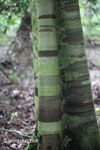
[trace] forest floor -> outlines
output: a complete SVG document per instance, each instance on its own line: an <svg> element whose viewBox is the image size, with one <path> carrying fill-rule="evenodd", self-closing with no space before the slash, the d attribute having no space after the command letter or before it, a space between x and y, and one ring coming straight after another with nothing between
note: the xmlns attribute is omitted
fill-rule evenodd
<svg viewBox="0 0 100 150"><path fill-rule="evenodd" d="M33 131L35 127L35 115L34 104L35 106L34 97L34 88L33 73L32 64L31 62L30 66L26 66L25 68L21 68L17 69L16 68L17 72L13 71L11 67L7 67L8 64L2 64L3 68L2 72L0 75L0 150L13 150L15 149L24 150L28 143L29 143L32 136ZM91 77L91 81L93 94L95 107L99 126L100 127L100 76L100 64L99 60L100 58L100 54L99 47L94 47L90 48L86 48L88 49L86 50L88 59L90 75Z"/></svg>

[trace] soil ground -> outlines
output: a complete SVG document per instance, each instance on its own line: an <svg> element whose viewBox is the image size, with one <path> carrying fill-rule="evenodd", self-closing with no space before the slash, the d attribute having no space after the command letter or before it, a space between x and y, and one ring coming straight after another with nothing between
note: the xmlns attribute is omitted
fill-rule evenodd
<svg viewBox="0 0 100 150"><path fill-rule="evenodd" d="M0 74L0 150L13 150L15 149L24 150L30 140L31 139L35 124L35 116L34 103L35 105L34 98L34 85L33 76L32 61L24 68L17 67L16 71L12 70L12 68L10 67L5 66L5 64L3 64L3 71L1 76ZM99 47L93 47L89 48L86 48L86 49L88 60L90 75L94 101L96 111L98 122L99 128L100 126L100 98L100 61L99 63L100 57L100 52Z"/></svg>

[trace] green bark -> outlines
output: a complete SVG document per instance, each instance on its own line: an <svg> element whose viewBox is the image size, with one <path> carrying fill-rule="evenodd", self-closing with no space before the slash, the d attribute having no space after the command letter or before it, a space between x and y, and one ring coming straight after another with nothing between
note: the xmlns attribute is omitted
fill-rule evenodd
<svg viewBox="0 0 100 150"><path fill-rule="evenodd" d="M61 97L60 99L61 94L60 79L59 73L60 73L59 69L58 58L58 47L56 25L55 5L55 1L53 0L37 0L36 5L37 5L38 23L38 49L39 53L38 62L38 91L39 101L38 120L38 133L40 136L40 143L39 141L40 146L40 150L53 150L60 149L61 145L60 143L61 139L62 129L61 110Z"/></svg>
<svg viewBox="0 0 100 150"><path fill-rule="evenodd" d="M32 23L34 22L33 26L34 46L34 70L36 78L35 83L35 92L36 114L36 132L37 130L36 136L38 136L39 144L31 144L26 148L29 150L57 150L55 149L63 150L67 149L66 143L67 144L70 137L71 141L69 144L71 150L100 150L100 141L99 134L92 96L90 80L87 63L86 56L84 48L84 43L82 29L82 25L81 25L79 8L77 0L34 0L31 2L35 3L35 10L32 9ZM61 79L61 87L60 84L60 77ZM62 113L61 107L64 111ZM63 140L62 137L62 131L63 133ZM59 61L58 58L58 53L59 55ZM57 50L59 46L59 51ZM60 92L62 88L62 93ZM35 138L33 135L33 139Z"/></svg>
<svg viewBox="0 0 100 150"><path fill-rule="evenodd" d="M72 150L99 150L100 148L100 143L99 132L98 128L97 123L94 106L92 96L90 80L87 63L86 56L84 48L84 42L83 38L82 27L80 19L80 15L78 3L78 0L59 0L59 4L57 4L58 18L59 44L60 49L59 54L60 69L61 73L62 83L63 94L62 92L63 100L63 122L65 137L69 135L69 136L72 140L70 143ZM69 132L68 130L66 134L66 128L69 128Z"/></svg>

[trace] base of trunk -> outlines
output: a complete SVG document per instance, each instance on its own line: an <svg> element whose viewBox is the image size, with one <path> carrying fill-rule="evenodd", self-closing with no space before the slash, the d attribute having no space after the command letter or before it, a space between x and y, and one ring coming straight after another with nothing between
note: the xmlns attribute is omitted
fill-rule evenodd
<svg viewBox="0 0 100 150"><path fill-rule="evenodd" d="M37 144L31 143L26 147L26 149L24 150L37 150Z"/></svg>

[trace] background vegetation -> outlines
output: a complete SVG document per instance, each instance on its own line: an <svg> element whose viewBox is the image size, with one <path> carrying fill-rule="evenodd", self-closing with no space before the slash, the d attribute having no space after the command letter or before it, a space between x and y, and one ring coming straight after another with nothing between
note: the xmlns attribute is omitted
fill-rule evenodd
<svg viewBox="0 0 100 150"><path fill-rule="evenodd" d="M100 40L100 33L99 35L100 29L100 1L98 0L80 0L80 5L82 18L82 22L84 34L85 40L87 40L89 42L99 42Z"/></svg>
<svg viewBox="0 0 100 150"><path fill-rule="evenodd" d="M28 16L29 18L30 14L29 0L5 0L1 0L0 3L0 43L4 44L6 39L7 40L9 36L11 37L15 36L20 27L24 17ZM85 40L91 43L91 42L98 43L100 40L100 33L99 35L100 29L100 1L98 0L79 0L81 11L82 18L82 22L84 34ZM10 44L10 42L8 39L8 44Z"/></svg>

